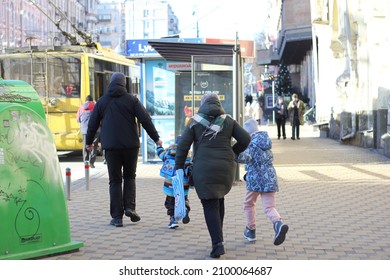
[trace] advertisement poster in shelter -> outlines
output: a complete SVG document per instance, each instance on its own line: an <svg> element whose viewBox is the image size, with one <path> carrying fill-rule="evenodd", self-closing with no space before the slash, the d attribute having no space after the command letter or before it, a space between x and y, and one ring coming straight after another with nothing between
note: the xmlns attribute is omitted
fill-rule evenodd
<svg viewBox="0 0 390 280"><path fill-rule="evenodd" d="M219 97L226 113L232 115L233 111L233 92L232 71L200 71L195 73L194 96L192 94L191 83L191 71L185 70L180 70L172 66L177 64L168 61L160 60L145 61L145 72L143 94L141 98L143 103L151 117L156 128L163 142L163 146L166 147L175 142L175 138L182 133L188 121L192 116L194 111L196 113L200 105L200 101L202 96L207 93L216 93ZM161 162L156 153L156 146L153 140L143 131L142 136L143 162Z"/></svg>
<svg viewBox="0 0 390 280"><path fill-rule="evenodd" d="M232 71L200 71L195 72L194 81L194 95L192 94L191 87L191 72L177 72L175 76L175 82L176 84L175 89L176 93L175 114L175 135L181 135L190 118L198 111L202 96L207 93L215 93L218 95L222 105L225 110L225 113L232 115L233 113L233 86Z"/></svg>
<svg viewBox="0 0 390 280"><path fill-rule="evenodd" d="M161 60L150 60L145 62L145 87L143 91L142 103L144 104L148 113L149 113L165 147L174 142L175 137L174 132L175 120L175 72L167 69L167 61ZM143 131L143 160L148 162L157 161L157 162L161 161L156 154L156 146L153 140Z"/></svg>

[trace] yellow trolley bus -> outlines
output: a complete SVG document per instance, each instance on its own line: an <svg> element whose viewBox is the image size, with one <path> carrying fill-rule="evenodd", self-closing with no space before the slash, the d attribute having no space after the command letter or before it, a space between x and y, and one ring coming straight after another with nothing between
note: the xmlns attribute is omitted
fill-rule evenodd
<svg viewBox="0 0 390 280"><path fill-rule="evenodd" d="M7 49L6 53L0 54L0 74L3 79L14 80L21 80L31 84L40 96L46 113L48 125L54 136L56 146L58 151L81 151L83 142L79 124L76 119L76 113L79 107L85 102L86 96L91 95L95 101L103 95L108 85L113 72L123 72L127 78L128 92L138 94L139 90L140 68L136 61L130 60L123 56L117 54L113 51L102 47L97 43L92 46L79 45L63 46L54 46L50 48L34 47L14 49Z"/></svg>

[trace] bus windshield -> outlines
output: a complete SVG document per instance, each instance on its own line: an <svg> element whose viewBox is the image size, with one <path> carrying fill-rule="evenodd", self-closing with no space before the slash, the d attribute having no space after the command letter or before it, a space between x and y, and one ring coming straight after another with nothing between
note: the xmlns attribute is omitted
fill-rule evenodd
<svg viewBox="0 0 390 280"><path fill-rule="evenodd" d="M31 84L42 98L44 97L53 98L67 97L80 98L80 93L81 61L80 57L74 56L60 56L53 54L48 54L44 56L39 56L32 54L34 55L18 56L3 56L0 60L0 65L1 75L4 79L13 80L21 80Z"/></svg>

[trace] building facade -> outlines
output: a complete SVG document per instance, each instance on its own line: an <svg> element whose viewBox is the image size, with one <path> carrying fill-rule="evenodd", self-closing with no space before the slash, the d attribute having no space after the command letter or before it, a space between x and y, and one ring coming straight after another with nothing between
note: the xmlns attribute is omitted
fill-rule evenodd
<svg viewBox="0 0 390 280"><path fill-rule="evenodd" d="M97 12L98 22L97 26L98 32L98 40L103 47L105 47L116 50L119 53L124 53L124 30L123 11L123 3L119 3L118 1L111 1L100 1L97 7Z"/></svg>
<svg viewBox="0 0 390 280"><path fill-rule="evenodd" d="M311 19L310 0L276 0L268 11L268 17L267 28L265 32L266 43L260 45L256 52L256 60L259 65L264 65L267 70L262 76L264 100L263 109L265 113L272 114L273 103L276 102L276 96L272 96L272 85L282 65L286 66L291 77L292 91L281 94L288 99L293 92L299 94L300 98L306 101L309 107L313 108L316 104L316 97L313 79L313 57L312 53L313 45Z"/></svg>
<svg viewBox="0 0 390 280"><path fill-rule="evenodd" d="M95 12L97 0L33 0L35 1L23 0L16 1L10 0L0 0L0 52L7 48L28 47L30 44L40 46L58 44L70 44L61 30L75 36L79 41L83 40L77 34L77 30L91 34L96 28L97 18Z"/></svg>
<svg viewBox="0 0 390 280"><path fill-rule="evenodd" d="M259 64L266 65L270 68L284 60L289 66L296 65L300 70L299 86L302 93L307 92L316 107L316 121L327 130L327 136L347 144L377 149L390 157L390 78L390 57L386 55L390 42L390 35L387 29L390 22L390 0L363 0L359 1L339 0L279 0L270 14L271 27L267 34L270 41L268 49L257 50L257 59Z"/></svg>
<svg viewBox="0 0 390 280"><path fill-rule="evenodd" d="M82 31L94 41L98 41L104 46L115 50L124 55L126 39L152 39L170 36L178 34L178 20L167 1L151 0L124 0L120 1L108 0L20 0L16 1L10 0L0 0L0 53L9 48L29 47L30 45L39 46L72 44L66 36L75 37L75 42L81 43L85 40L79 35Z"/></svg>
<svg viewBox="0 0 390 280"><path fill-rule="evenodd" d="M178 20L167 1L151 0L144 1L142 0L127 0L125 3L126 27L126 39L159 39L163 37L173 36L179 33L178 26Z"/></svg>
<svg viewBox="0 0 390 280"><path fill-rule="evenodd" d="M336 0L312 0L312 11L313 33L317 40L317 51L315 55L315 61L318 66L315 72L316 88L319 107L318 118L325 121L329 121L329 136L349 144L378 149L390 157L390 118L389 114L390 102L390 66L390 57L385 55L390 45L390 35L387 29L390 22L390 0L366 0L358 1Z"/></svg>

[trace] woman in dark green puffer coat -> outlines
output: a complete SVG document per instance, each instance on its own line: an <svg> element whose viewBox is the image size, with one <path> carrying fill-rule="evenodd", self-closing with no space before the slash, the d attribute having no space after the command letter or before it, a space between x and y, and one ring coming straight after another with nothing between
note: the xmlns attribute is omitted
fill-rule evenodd
<svg viewBox="0 0 390 280"><path fill-rule="evenodd" d="M186 157L191 146L194 142L193 177L194 185L198 196L201 201L203 207L205 219L212 242L212 250L210 254L211 258L218 258L225 253L223 241L224 197L230 190L234 181L237 164L235 159L238 154L244 151L249 144L251 139L249 134L233 119L228 115L226 115L217 94L205 94L202 98L200 107L198 113L191 120L189 124L182 133L182 139L177 147L175 165L175 169L183 169ZM236 139L236 143L232 146L232 138Z"/></svg>

